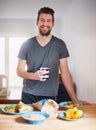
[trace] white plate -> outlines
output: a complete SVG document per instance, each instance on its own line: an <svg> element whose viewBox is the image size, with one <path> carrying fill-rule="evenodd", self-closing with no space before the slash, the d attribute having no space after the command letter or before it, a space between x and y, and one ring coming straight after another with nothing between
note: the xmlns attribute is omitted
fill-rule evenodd
<svg viewBox="0 0 96 130"><path fill-rule="evenodd" d="M59 118L64 119L62 120L73 121L78 120L84 117L84 114L81 118L77 119L70 119L65 117L65 112L61 112L59 115Z"/></svg>
<svg viewBox="0 0 96 130"><path fill-rule="evenodd" d="M22 114L30 111L33 111L33 107L29 106L28 110L24 112L7 112L5 109L6 106L11 106L11 105L16 106L16 104L11 104L9 105L7 105L2 108L2 111L7 114L11 114L16 115Z"/></svg>

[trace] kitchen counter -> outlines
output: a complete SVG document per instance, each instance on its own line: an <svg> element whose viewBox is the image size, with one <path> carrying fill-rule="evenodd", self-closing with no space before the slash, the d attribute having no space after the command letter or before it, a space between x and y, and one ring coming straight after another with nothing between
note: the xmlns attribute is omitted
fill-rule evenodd
<svg viewBox="0 0 96 130"><path fill-rule="evenodd" d="M22 88L20 87L10 87L9 90L9 94L6 96L0 96L0 104L9 104L18 103L21 99Z"/></svg>
<svg viewBox="0 0 96 130"><path fill-rule="evenodd" d="M1 109L2 109L2 107L6 104L0 104L0 130L82 130L80 129L85 130L96 130L96 104L88 105L83 105L81 109L83 110L85 117L74 121L69 121L63 120L59 118L54 119L50 119L46 120L46 121L44 124L40 125L33 125L29 124L23 119L22 119L21 115L12 115L3 113ZM58 110L58 114L59 113L63 111L65 110Z"/></svg>

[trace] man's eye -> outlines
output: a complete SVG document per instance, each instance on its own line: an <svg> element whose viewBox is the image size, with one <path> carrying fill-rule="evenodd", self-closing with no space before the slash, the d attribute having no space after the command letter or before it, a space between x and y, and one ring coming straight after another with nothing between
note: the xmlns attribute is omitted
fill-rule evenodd
<svg viewBox="0 0 96 130"><path fill-rule="evenodd" d="M48 22L52 22L52 20L50 19L48 20L46 21Z"/></svg>
<svg viewBox="0 0 96 130"><path fill-rule="evenodd" d="M44 22L43 18L42 20L41 18L40 22Z"/></svg>

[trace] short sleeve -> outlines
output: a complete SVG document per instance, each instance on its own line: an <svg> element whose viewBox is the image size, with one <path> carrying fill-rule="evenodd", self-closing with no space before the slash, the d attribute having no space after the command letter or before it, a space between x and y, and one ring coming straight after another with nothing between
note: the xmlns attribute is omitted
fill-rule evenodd
<svg viewBox="0 0 96 130"><path fill-rule="evenodd" d="M64 41L62 41L60 45L59 52L59 59L65 58L69 57L69 53L66 45Z"/></svg>
<svg viewBox="0 0 96 130"><path fill-rule="evenodd" d="M27 52L28 46L27 42L24 42L21 47L18 54L18 58L25 60L27 59Z"/></svg>

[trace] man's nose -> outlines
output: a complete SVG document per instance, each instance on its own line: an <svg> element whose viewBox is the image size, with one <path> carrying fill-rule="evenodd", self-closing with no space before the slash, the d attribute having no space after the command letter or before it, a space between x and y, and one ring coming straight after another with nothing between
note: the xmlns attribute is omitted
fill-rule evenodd
<svg viewBox="0 0 96 130"><path fill-rule="evenodd" d="M44 21L43 25L44 23L45 27L47 25L47 21Z"/></svg>

